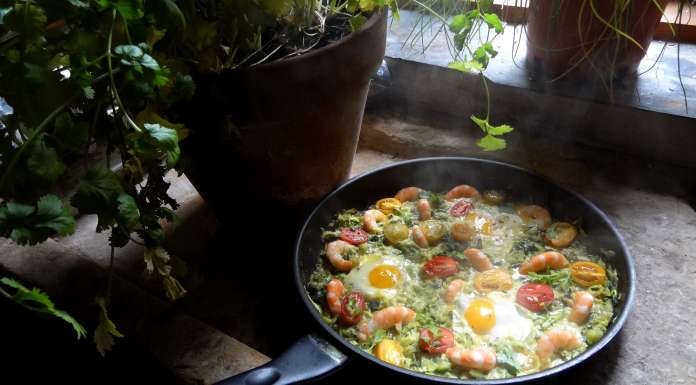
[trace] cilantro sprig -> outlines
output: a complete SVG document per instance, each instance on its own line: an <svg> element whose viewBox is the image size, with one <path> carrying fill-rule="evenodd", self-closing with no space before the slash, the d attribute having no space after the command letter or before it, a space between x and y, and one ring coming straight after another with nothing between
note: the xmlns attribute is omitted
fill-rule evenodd
<svg viewBox="0 0 696 385"><path fill-rule="evenodd" d="M47 294L36 288L29 289L19 282L10 278L4 277L0 279L0 295L30 310L57 318L67 323L72 327L76 334L77 340L86 337L86 330L78 321L65 311L57 309Z"/></svg>
<svg viewBox="0 0 696 385"><path fill-rule="evenodd" d="M165 174L178 167L181 151L178 143L188 132L171 108L174 103L192 97L196 88L183 57L172 57L165 48L186 24L186 18L176 0L146 3L140 0L70 0L63 2L44 0L22 1L0 0L0 236L9 238L19 245L34 245L50 238L74 233L76 214L95 214L98 219L96 231L110 232L109 246L121 247L133 241L145 246L143 267L158 266L150 275L162 283L164 294L172 300L181 298L186 291L171 272L170 256L161 246L164 236L163 222L174 220L177 202L169 196ZM26 307L70 320L55 308L44 293L24 288L15 281L5 281L17 293L5 295ZM107 315L108 295L98 302L100 310L95 342L99 351L103 354L121 334ZM112 157L118 157L123 167L118 173L112 170ZM105 161L87 161L100 152L106 155Z"/></svg>
<svg viewBox="0 0 696 385"><path fill-rule="evenodd" d="M493 1L489 0L479 0L471 2L472 8L464 11L449 18L440 14L427 5L417 0L413 1L429 12L437 19L449 28L444 32L454 60L448 64L449 68L462 72L479 74L484 87L486 98L486 113L485 118L472 115L470 120L483 131L484 135L476 144L485 151L494 151L506 148L506 141L501 136L513 131L513 127L507 124L497 125L492 124L489 117L491 112L490 91L485 77L483 73L488 66L491 59L497 56L498 52L494 47L492 43L498 35L502 33L504 28L500 19L492 10ZM485 28L485 33L481 32Z"/></svg>

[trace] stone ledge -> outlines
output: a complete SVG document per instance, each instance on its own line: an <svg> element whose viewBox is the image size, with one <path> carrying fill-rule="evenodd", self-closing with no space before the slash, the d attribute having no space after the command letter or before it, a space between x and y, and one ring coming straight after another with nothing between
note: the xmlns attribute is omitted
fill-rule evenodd
<svg viewBox="0 0 696 385"><path fill-rule="evenodd" d="M540 173L580 192L596 189L611 189L613 185L624 186L669 194L696 200L696 169L633 158L614 152L575 144L571 141L561 142L540 137L531 137L514 131L506 137L509 146L505 151L486 152L475 145L482 132L425 124L419 121L406 121L390 115L367 114L364 119L360 139L360 148L384 152L399 157L446 156L466 156L497 160L517 165Z"/></svg>

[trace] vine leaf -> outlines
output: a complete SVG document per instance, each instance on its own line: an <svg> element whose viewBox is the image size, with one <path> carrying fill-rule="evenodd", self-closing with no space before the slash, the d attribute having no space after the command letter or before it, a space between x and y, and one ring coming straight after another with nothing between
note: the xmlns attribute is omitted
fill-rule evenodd
<svg viewBox="0 0 696 385"><path fill-rule="evenodd" d="M72 203L81 213L88 214L97 214L98 218L97 231L101 231L109 227L114 221L117 209L117 198L124 191L118 178L114 173L103 166L97 166L88 170L82 178L79 184L76 192L72 199Z"/></svg>
<svg viewBox="0 0 696 385"><path fill-rule="evenodd" d="M108 303L108 298L98 295L95 299L96 304L99 306L99 322L94 332L94 341L97 349L103 357L106 353L106 352L111 350L115 342L114 337L120 338L125 337L117 328L113 321L109 318L107 309Z"/></svg>
<svg viewBox="0 0 696 385"><path fill-rule="evenodd" d="M135 71L142 73L143 71L143 67L150 69L154 71L159 71L160 67L157 61L151 56L145 52L143 50L140 46L134 45L120 45L114 48L114 54L121 58L121 63L129 67L133 67Z"/></svg>
<svg viewBox="0 0 696 385"><path fill-rule="evenodd" d="M179 137L175 129L169 128L156 123L143 123L144 132L138 133L130 134L131 143L134 149L140 156L156 158L160 153L164 156L167 166L171 167L175 166L179 159L180 155L180 149L178 143Z"/></svg>
<svg viewBox="0 0 696 385"><path fill-rule="evenodd" d="M45 228L53 230L58 235L64 236L74 232L75 224L75 220L67 207L63 207L63 202L55 195L45 195L38 201L37 206L36 215L39 221L35 226L41 228Z"/></svg>
<svg viewBox="0 0 696 385"><path fill-rule="evenodd" d="M64 173L66 168L63 162L60 160L56 151L53 147L49 146L45 139L45 134L40 134L35 140L27 144L27 166L31 173L48 182L54 182Z"/></svg>
<svg viewBox="0 0 696 385"><path fill-rule="evenodd" d="M489 27L494 29L496 33L502 33L504 29L501 21L497 15L493 13L483 13L483 18L486 23Z"/></svg>
<svg viewBox="0 0 696 385"><path fill-rule="evenodd" d="M64 112L57 117L54 122L55 132L55 137L58 138L59 148L63 151L78 155L82 153L89 140L89 126L86 122L82 121L75 123L70 113Z"/></svg>
<svg viewBox="0 0 696 385"><path fill-rule="evenodd" d="M451 21L449 27L451 32L455 33L459 33L463 30L467 30L471 28L472 23L470 19L466 15L462 14L457 14L459 15L454 16Z"/></svg>
<svg viewBox="0 0 696 385"><path fill-rule="evenodd" d="M118 204L117 208L118 212L118 216L120 223L124 225L127 229L136 229L139 225L140 215L138 207L135 200L130 194L123 193L118 196L117 200Z"/></svg>
<svg viewBox="0 0 696 385"><path fill-rule="evenodd" d="M40 38L44 33L47 17L42 7L31 4L30 3L26 9L28 3L17 3L11 11L4 16L3 21L7 29L17 32L26 39L31 40Z"/></svg>
<svg viewBox="0 0 696 385"><path fill-rule="evenodd" d="M448 67L462 72L475 73L481 72L483 70L483 66L479 62L474 60L468 61L457 61L449 63Z"/></svg>
<svg viewBox="0 0 696 385"><path fill-rule="evenodd" d="M165 249L161 247L156 247L147 249L144 254L144 258L147 270L151 275L157 274L161 277L167 298L172 301L179 299L186 295L186 291L176 278L171 275L171 265L169 264L171 257Z"/></svg>
<svg viewBox="0 0 696 385"><path fill-rule="evenodd" d="M16 290L12 295L5 290L0 291L4 294L8 294L7 298L28 309L36 312L49 315L60 319L71 325L76 334L78 340L86 336L86 330L78 321L65 311L57 309L47 294L36 288L29 289L16 280L4 277L0 281L6 287Z"/></svg>
<svg viewBox="0 0 696 385"><path fill-rule="evenodd" d="M96 0L96 2L102 9L106 8L111 7L115 8L124 19L128 20L132 20L141 18L145 15L142 6L142 2L139 0Z"/></svg>
<svg viewBox="0 0 696 385"><path fill-rule="evenodd" d="M36 207L31 205L23 204L12 201L7 202L0 207L0 236L9 238L19 245L33 245L44 241L51 236L60 235L67 235L74 232L75 221L68 208L64 207L60 199L54 195L47 195L39 199Z"/></svg>
<svg viewBox="0 0 696 385"><path fill-rule="evenodd" d="M492 135L488 134L477 141L477 145L485 151L492 151L501 150L506 148L506 142L504 139L498 138Z"/></svg>
<svg viewBox="0 0 696 385"><path fill-rule="evenodd" d="M469 118L487 135L477 141L477 145L485 151L494 151L506 148L506 141L498 136L508 133L514 130L512 126L505 124L497 126L491 125L488 119L482 119L473 115Z"/></svg>

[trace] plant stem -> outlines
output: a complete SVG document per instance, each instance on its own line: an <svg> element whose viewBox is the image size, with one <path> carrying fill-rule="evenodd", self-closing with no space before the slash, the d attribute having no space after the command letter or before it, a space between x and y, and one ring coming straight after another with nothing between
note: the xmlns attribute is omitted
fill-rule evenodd
<svg viewBox="0 0 696 385"><path fill-rule="evenodd" d="M12 296L6 291L0 287L0 294L1 294L8 299L12 300Z"/></svg>
<svg viewBox="0 0 696 385"><path fill-rule="evenodd" d="M417 0L411 0L431 13L441 21L446 24L449 24L447 20L438 13L435 11L430 7L424 4Z"/></svg>
<svg viewBox="0 0 696 385"><path fill-rule="evenodd" d="M117 15L116 8L112 12L112 22L108 37L106 57L107 59L107 65L111 86L111 91L115 99L118 106L121 110L128 124L132 126L136 131L140 132L142 131L139 126L135 123L128 113L125 107L120 98L116 84L114 76L114 72L112 64L112 56L111 51L113 36L113 32L116 19Z"/></svg>
<svg viewBox="0 0 696 385"><path fill-rule="evenodd" d="M113 266L115 251L114 252L115 249L112 245L110 253L110 258L108 270L107 287L106 292L106 296L107 298L111 298L111 292L113 276Z"/></svg>
<svg viewBox="0 0 696 385"><path fill-rule="evenodd" d="M128 43L131 45L133 44L132 41L131 36L129 31L127 22L124 17L123 19L122 17L123 22L124 30Z"/></svg>
<svg viewBox="0 0 696 385"><path fill-rule="evenodd" d="M595 18L621 36L625 38L634 44L643 51L645 49L636 40L626 33L617 27L611 24L603 18L601 16L597 11L593 0L589 0L589 4L591 11Z"/></svg>
<svg viewBox="0 0 696 385"><path fill-rule="evenodd" d="M688 114L688 101L686 89L684 85L681 73L680 51L681 42L677 41L677 65L678 77L679 81L683 94L684 98L685 110L686 114ZM681 25L682 18L682 14L684 6L685 1L680 1L678 12L679 23L677 28L680 35L682 28L682 23Z"/></svg>
<svg viewBox="0 0 696 385"><path fill-rule="evenodd" d="M486 100L487 105L486 106L486 116L485 120L488 121L490 113L491 106L490 99L490 93L485 76L484 76L483 72L480 72L481 78L482 79L485 90Z"/></svg>

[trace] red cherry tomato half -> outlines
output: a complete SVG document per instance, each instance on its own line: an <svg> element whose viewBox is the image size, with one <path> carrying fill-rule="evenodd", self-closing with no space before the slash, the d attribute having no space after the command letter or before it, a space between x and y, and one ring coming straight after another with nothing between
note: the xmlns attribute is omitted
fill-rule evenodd
<svg viewBox="0 0 696 385"><path fill-rule="evenodd" d="M541 312L553 301L554 297L553 289L549 286L544 284L528 283L519 288L516 298L518 303L527 309L533 312Z"/></svg>
<svg viewBox="0 0 696 385"><path fill-rule="evenodd" d="M368 241L369 236L368 233L361 229L342 228L341 231L340 239L351 244L355 245L359 245Z"/></svg>
<svg viewBox="0 0 696 385"><path fill-rule="evenodd" d="M455 345L454 335L448 328L441 327L434 330L434 331L429 328L425 328L420 331L419 345L422 350L432 354L442 354L449 348Z"/></svg>
<svg viewBox="0 0 696 385"><path fill-rule="evenodd" d="M342 303L341 312L339 316L342 322L346 325L355 325L361 320L366 308L364 296L360 293L356 292L352 292L343 298Z"/></svg>
<svg viewBox="0 0 696 385"><path fill-rule="evenodd" d="M425 274L430 277L437 278L445 278L455 274L459 271L459 266L457 260L451 257L447 256L436 256L424 263L422 269Z"/></svg>
<svg viewBox="0 0 696 385"><path fill-rule="evenodd" d="M467 201L461 200L456 203L453 206L450 210L450 215L454 216L455 217L460 217L465 216L470 212L473 207L473 205Z"/></svg>

